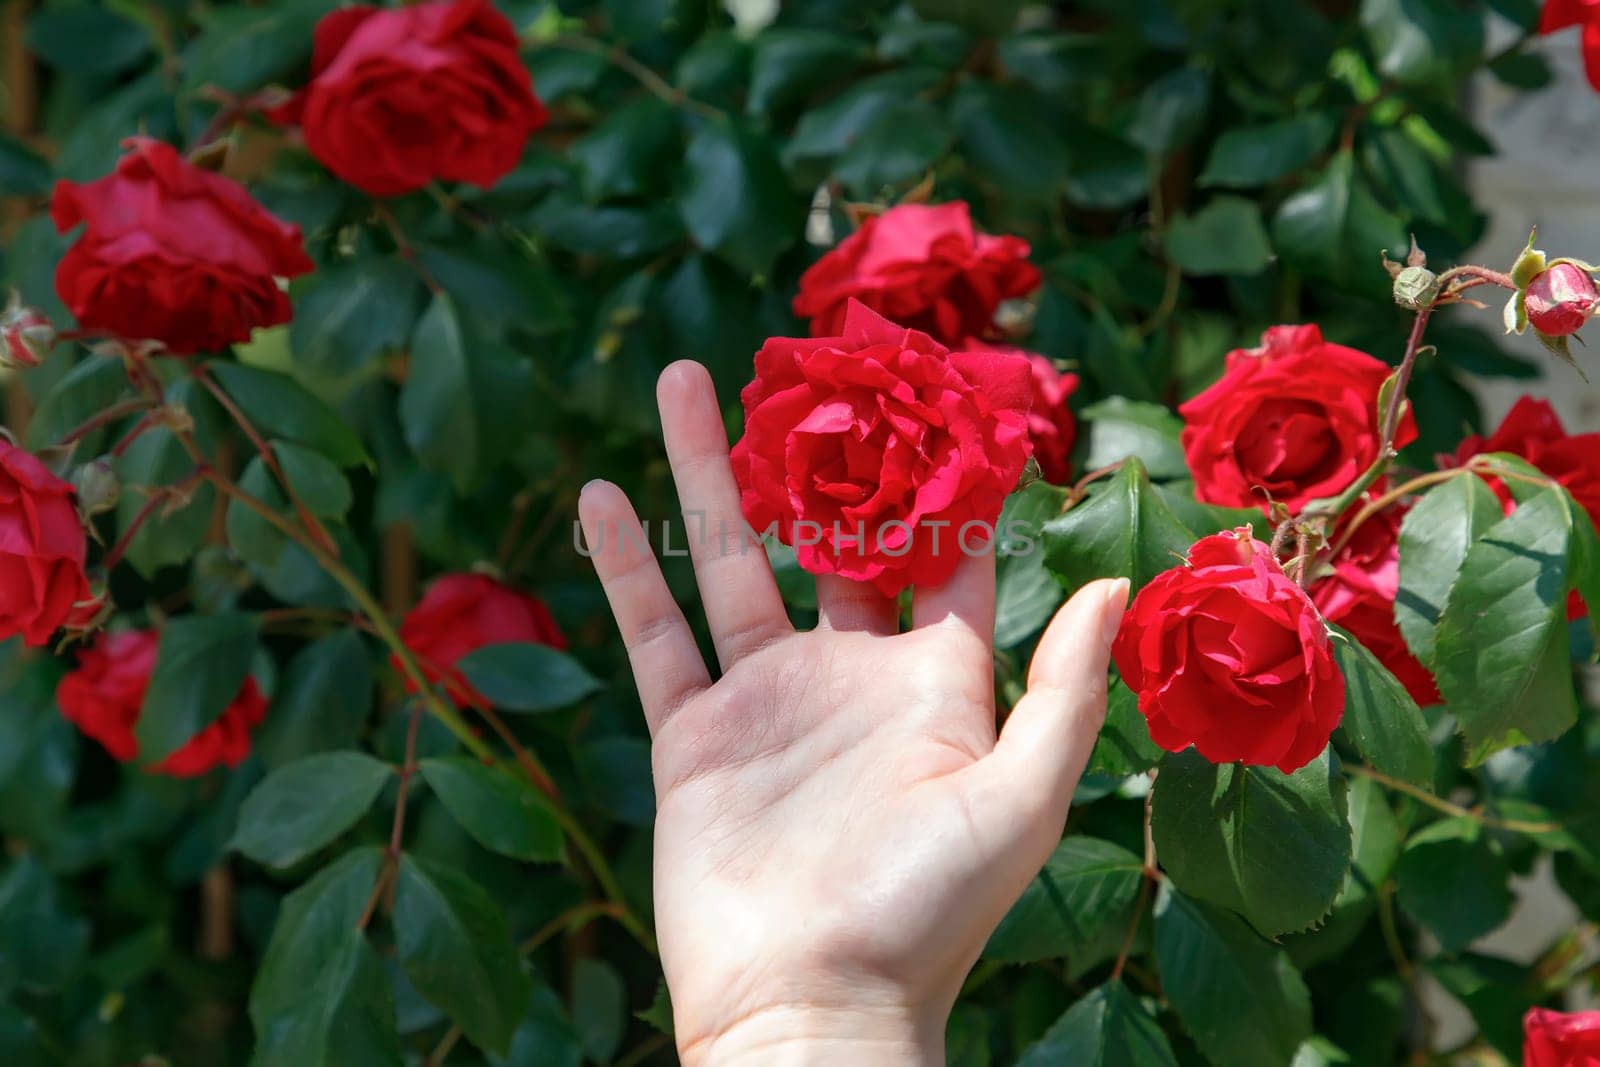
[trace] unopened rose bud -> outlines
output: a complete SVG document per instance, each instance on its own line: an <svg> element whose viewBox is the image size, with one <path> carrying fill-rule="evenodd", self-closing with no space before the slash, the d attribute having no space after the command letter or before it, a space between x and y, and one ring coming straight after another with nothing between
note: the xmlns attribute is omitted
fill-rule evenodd
<svg viewBox="0 0 1600 1067"><path fill-rule="evenodd" d="M120 481L109 463L104 460L95 460L78 468L72 479L76 492L79 513L87 518L110 511L117 506L121 490Z"/></svg>
<svg viewBox="0 0 1600 1067"><path fill-rule="evenodd" d="M1394 300L1400 306L1414 310L1432 306L1440 291L1439 279L1436 274L1422 266L1406 266L1394 275L1393 292Z"/></svg>
<svg viewBox="0 0 1600 1067"><path fill-rule="evenodd" d="M1525 298L1528 323L1541 334L1552 337L1566 336L1578 331L1600 306L1600 291L1589 274L1573 263L1557 262L1533 278L1528 284Z"/></svg>
<svg viewBox="0 0 1600 1067"><path fill-rule="evenodd" d="M48 356L56 341L56 331L46 317L37 309L20 305L14 300L0 319L0 366L16 369L27 369L38 366Z"/></svg>

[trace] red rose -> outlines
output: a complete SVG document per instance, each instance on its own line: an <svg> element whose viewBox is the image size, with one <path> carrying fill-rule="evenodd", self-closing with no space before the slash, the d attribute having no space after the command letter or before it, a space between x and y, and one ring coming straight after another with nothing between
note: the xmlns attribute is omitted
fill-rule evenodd
<svg viewBox="0 0 1600 1067"><path fill-rule="evenodd" d="M464 656L487 645L515 642L530 642L565 650L567 644L548 608L538 599L516 591L488 576L470 573L445 575L435 580L401 623L400 636L417 658L425 676L433 684L443 683L450 698L459 706L487 706L488 700L476 692L455 666ZM416 693L416 686L406 679L407 691ZM390 660L398 670L398 660Z"/></svg>
<svg viewBox="0 0 1600 1067"><path fill-rule="evenodd" d="M847 302L854 298L899 325L927 333L944 344L959 345L966 338L990 334L995 311L1004 300L1026 295L1039 286L1040 272L1027 261L1030 246L1019 237L984 235L974 229L966 202L956 201L936 206L904 204L869 219L803 273L792 309L798 316L809 317L812 337L838 336L843 332Z"/></svg>
<svg viewBox="0 0 1600 1067"><path fill-rule="evenodd" d="M990 344L971 338L961 347L968 352L993 352L1022 357L1029 360L1033 385L1027 423L1035 458L1045 481L1060 485L1071 479L1072 469L1070 458L1077 431L1077 421L1068 401L1081 382L1077 375L1059 370L1048 357L1008 345Z"/></svg>
<svg viewBox="0 0 1600 1067"><path fill-rule="evenodd" d="M340 8L323 17L316 27L311 82L287 105L274 111L272 118L301 126L309 152L341 179L375 196L396 196L417 190L436 180L461 181L488 189L517 165L530 134L544 123L547 114L518 55L518 38L512 24L485 0L440 0L392 9L361 5Z"/></svg>
<svg viewBox="0 0 1600 1067"><path fill-rule="evenodd" d="M74 606L91 598L85 570L87 536L74 504L72 486L50 473L38 459L0 436L0 642L21 635L28 646L42 646L73 612Z"/></svg>
<svg viewBox="0 0 1600 1067"><path fill-rule="evenodd" d="M1525 290L1525 306L1529 323L1537 331L1548 336L1565 336L1577 332L1600 307L1600 291L1588 273L1571 263L1557 263L1535 276Z"/></svg>
<svg viewBox="0 0 1600 1067"><path fill-rule="evenodd" d="M1400 681L1421 707L1439 703L1441 698L1431 672L1414 656L1395 622L1395 603L1399 587L1399 555L1398 540L1403 509L1393 507L1368 519L1332 560L1333 573L1315 582L1308 592L1326 621L1338 624L1351 633Z"/></svg>
<svg viewBox="0 0 1600 1067"><path fill-rule="evenodd" d="M1538 32L1546 35L1576 26L1582 26L1581 46L1588 80L1596 90L1600 92L1600 0L1545 0Z"/></svg>
<svg viewBox="0 0 1600 1067"><path fill-rule="evenodd" d="M1265 545L1253 539L1249 526L1201 539L1191 548L1188 564L1159 575L1136 596L1113 644L1113 656L1124 681L1136 693L1152 739L1165 750L1178 752L1192 744L1209 761L1272 765L1289 774L1322 753L1345 708L1345 684L1332 654L1327 629L1307 595L1284 573Z"/></svg>
<svg viewBox="0 0 1600 1067"><path fill-rule="evenodd" d="M111 175L86 184L58 181L50 213L62 233L83 222L86 229L61 260L55 275L57 293L85 330L104 331L129 340L157 340L176 355L215 350L249 339L253 329L289 322L292 307L278 280L310 272L314 265L304 252L299 229L273 217L232 180L189 164L171 145L138 136L123 142L128 149Z"/></svg>
<svg viewBox="0 0 1600 1067"><path fill-rule="evenodd" d="M1523 1021L1525 1039L1523 1067L1600 1067L1600 1012L1564 1013L1536 1007L1527 1012Z"/></svg>
<svg viewBox="0 0 1600 1067"><path fill-rule="evenodd" d="M922 332L898 327L852 299L841 336L815 339L770 338L755 357L756 377L742 392L745 432L731 453L746 518L758 533L775 526L779 540L796 548L799 562L807 571L872 582L887 597L910 585L936 586L948 578L964 554L986 545L1006 495L1014 488L1030 452L1026 417L1032 386L1028 361L998 352L951 352Z"/></svg>
<svg viewBox="0 0 1600 1067"><path fill-rule="evenodd" d="M1317 325L1272 327L1265 332L1261 348L1229 352L1223 378L1179 408L1186 424L1181 439L1201 502L1230 507L1266 506L1269 497L1297 512L1313 499L1337 495L1376 460L1381 446L1377 396L1391 369L1379 360L1351 348L1325 342ZM1395 447L1403 447L1418 437L1413 415L1407 410L1396 435Z"/></svg>
<svg viewBox="0 0 1600 1067"><path fill-rule="evenodd" d="M1516 401L1497 430L1488 439L1478 435L1469 436L1459 445L1454 458L1457 465L1463 464L1473 456L1484 453L1505 452L1521 457L1565 488L1596 524L1600 526L1600 433L1569 435L1549 402L1524 395ZM1489 484L1501 501L1506 515L1514 509L1514 499L1510 489L1498 478L1487 478ZM1573 620L1584 617L1585 607L1575 590L1569 598L1568 617Z"/></svg>
<svg viewBox="0 0 1600 1067"><path fill-rule="evenodd" d="M134 732L158 654L159 636L152 631L125 631L101 635L83 654L77 668L62 678L57 690L57 702L64 716L121 762L136 759L138 747ZM246 678L237 696L214 722L149 770L178 777L193 777L220 765L236 767L249 755L252 730L266 717L267 703L254 678Z"/></svg>

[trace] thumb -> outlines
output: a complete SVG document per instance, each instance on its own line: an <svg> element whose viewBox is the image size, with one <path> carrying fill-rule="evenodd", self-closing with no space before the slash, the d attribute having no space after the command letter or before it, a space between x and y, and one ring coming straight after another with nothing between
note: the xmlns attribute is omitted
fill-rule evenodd
<svg viewBox="0 0 1600 1067"><path fill-rule="evenodd" d="M1072 795L1088 760L1105 717L1110 650L1130 592L1128 579L1099 580L1084 587L1057 612L1039 643L1030 665L1027 691L1011 713L993 751L969 770L969 810L987 822L996 842L1008 842L1013 855L1033 862L1026 875L1031 878L1060 838Z"/></svg>

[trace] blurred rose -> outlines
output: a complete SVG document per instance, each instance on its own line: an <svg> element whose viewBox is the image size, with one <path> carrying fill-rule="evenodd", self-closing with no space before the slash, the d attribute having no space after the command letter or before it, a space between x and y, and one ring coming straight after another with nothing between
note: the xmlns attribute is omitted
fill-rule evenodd
<svg viewBox="0 0 1600 1067"><path fill-rule="evenodd" d="M486 575L470 573L445 575L435 580L401 623L400 634L407 647L416 655L425 676L433 684L443 683L450 698L459 706L487 706L488 700L474 690L455 666L467 654L489 645L514 642L537 643L564 650L567 644L548 608L540 600L515 590ZM408 693L418 691L409 678L405 680ZM398 660L390 660L398 671Z"/></svg>
<svg viewBox="0 0 1600 1067"><path fill-rule="evenodd" d="M74 606L91 599L85 569L87 535L73 501L73 487L50 472L37 458L0 436L0 642L20 635L29 646L43 646L74 611Z"/></svg>
<svg viewBox="0 0 1600 1067"><path fill-rule="evenodd" d="M1528 1011L1524 1018L1524 1067L1600 1067L1600 1012L1564 1013L1537 1007Z"/></svg>

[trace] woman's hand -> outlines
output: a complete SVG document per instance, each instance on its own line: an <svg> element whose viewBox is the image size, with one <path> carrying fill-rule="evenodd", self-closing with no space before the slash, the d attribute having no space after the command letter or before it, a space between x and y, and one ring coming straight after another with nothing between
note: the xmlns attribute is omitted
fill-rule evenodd
<svg viewBox="0 0 1600 1067"><path fill-rule="evenodd" d="M663 373L657 396L682 509L705 516L686 527L697 578L722 674L714 681L619 488L601 481L584 487L581 520L629 654L651 733L656 794L655 907L662 962L672 999L678 1046L683 1062L941 1063L945 1018L986 939L1058 843L1072 794L1104 716L1108 651L1126 600L1126 582L1094 582L1062 608L1039 643L1027 689L997 739L992 664L995 581L993 553L966 559L946 586L916 591L910 631L900 634L897 604L866 585L831 577L818 578L819 627L803 634L791 627L764 552L745 531L713 384L702 366L682 361Z"/></svg>

